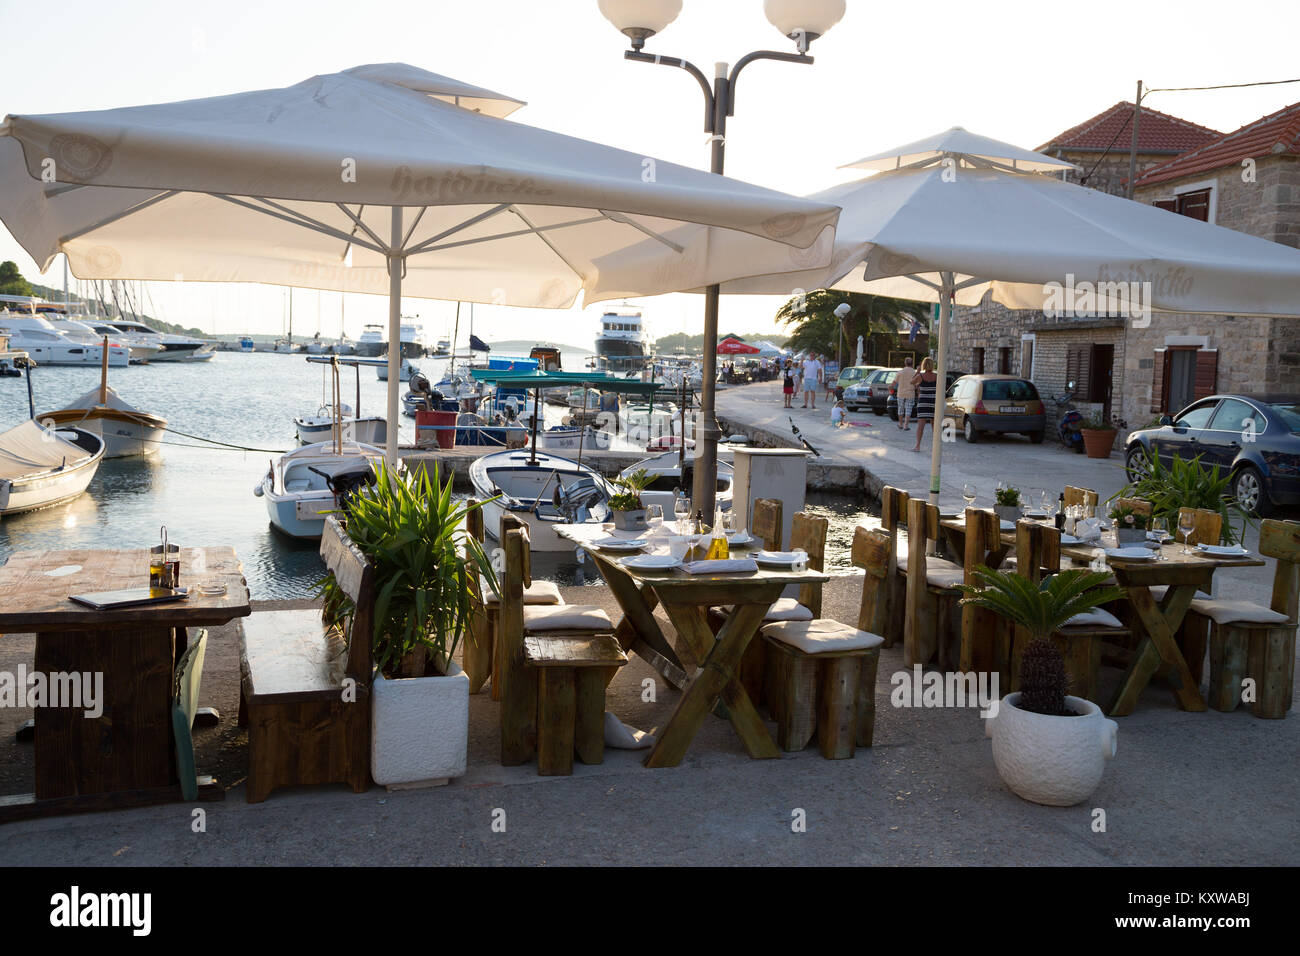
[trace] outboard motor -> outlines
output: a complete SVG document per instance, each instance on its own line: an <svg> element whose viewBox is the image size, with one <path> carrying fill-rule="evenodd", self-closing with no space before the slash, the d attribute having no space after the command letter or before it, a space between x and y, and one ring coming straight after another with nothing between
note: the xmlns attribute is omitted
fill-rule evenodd
<svg viewBox="0 0 1300 956"><path fill-rule="evenodd" d="M605 490L593 478L584 477L566 486L559 482L553 495L553 504L567 519L569 523L582 523L591 520L591 508L606 498Z"/></svg>
<svg viewBox="0 0 1300 956"><path fill-rule="evenodd" d="M350 512L351 499L364 488L374 486L377 480L373 469L368 463L337 471L331 475L313 468L312 471L325 478L327 486L337 499L339 506L345 513Z"/></svg>

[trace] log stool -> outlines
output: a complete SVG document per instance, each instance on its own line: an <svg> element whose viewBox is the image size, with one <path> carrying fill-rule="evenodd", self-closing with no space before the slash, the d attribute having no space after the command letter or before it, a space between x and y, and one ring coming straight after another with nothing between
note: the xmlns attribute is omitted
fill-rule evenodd
<svg viewBox="0 0 1300 956"><path fill-rule="evenodd" d="M803 750L816 732L821 755L829 760L853 757L856 746L871 747L875 715L875 683L882 637L829 619L818 619L806 622L780 622L764 625L760 632L767 644L767 700L777 724L777 744L787 752Z"/></svg>
<svg viewBox="0 0 1300 956"><path fill-rule="evenodd" d="M537 671L537 758L539 775L571 775L575 750L582 763L590 765L603 763L606 673L608 668L622 666L628 660L612 634L548 636L530 634L524 637L524 658L527 665Z"/></svg>

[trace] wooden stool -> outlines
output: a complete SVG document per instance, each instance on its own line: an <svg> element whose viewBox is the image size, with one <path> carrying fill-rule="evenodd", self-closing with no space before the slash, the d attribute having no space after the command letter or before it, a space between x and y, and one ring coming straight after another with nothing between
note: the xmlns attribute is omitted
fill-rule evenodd
<svg viewBox="0 0 1300 956"><path fill-rule="evenodd" d="M826 759L852 758L856 746L871 747L874 730L875 708L875 684L882 637L825 618L808 622L781 622L765 625L761 631L769 651L767 674L768 702L777 723L777 743L785 752L801 751L816 733L821 754Z"/></svg>
<svg viewBox="0 0 1300 956"><path fill-rule="evenodd" d="M529 667L537 669L537 755L539 775L571 775L575 750L582 763L590 765L603 763L606 668L623 666L628 659L611 633L592 636L551 636L529 635L524 638L524 658Z"/></svg>

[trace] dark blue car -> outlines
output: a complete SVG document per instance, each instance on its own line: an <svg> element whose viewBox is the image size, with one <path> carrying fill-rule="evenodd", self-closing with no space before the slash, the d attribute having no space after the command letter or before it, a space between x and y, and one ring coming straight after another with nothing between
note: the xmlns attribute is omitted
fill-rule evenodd
<svg viewBox="0 0 1300 956"><path fill-rule="evenodd" d="M1131 432L1125 446L1125 465L1130 481L1141 471L1146 453L1154 450L1166 466L1175 456L1187 460L1199 457L1203 467L1219 466L1221 472L1232 473L1232 493L1243 508L1264 517L1271 513L1275 506L1300 504L1300 394L1219 394L1198 400L1174 416L1163 416L1158 426Z"/></svg>

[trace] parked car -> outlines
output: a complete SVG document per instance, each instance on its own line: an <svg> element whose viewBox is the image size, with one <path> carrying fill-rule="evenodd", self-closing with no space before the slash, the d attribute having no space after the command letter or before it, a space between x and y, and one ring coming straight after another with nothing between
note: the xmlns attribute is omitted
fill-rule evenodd
<svg viewBox="0 0 1300 956"><path fill-rule="evenodd" d="M881 367L872 365L847 366L839 374L835 383L837 388L846 389L860 382L868 375Z"/></svg>
<svg viewBox="0 0 1300 956"><path fill-rule="evenodd" d="M955 420L967 442L975 443L987 432L1024 434L1035 444L1041 443L1045 438L1046 416L1043 404L1033 382L1016 376L991 374L962 375L949 390L945 402L945 416Z"/></svg>
<svg viewBox="0 0 1300 956"><path fill-rule="evenodd" d="M888 388L886 381L891 382L899 369L885 368L877 368L845 391L844 400L848 410L855 411L867 408L879 415L884 414Z"/></svg>
<svg viewBox="0 0 1300 956"><path fill-rule="evenodd" d="M896 423L899 419L897 399L897 378L896 377L889 389L886 409L889 416ZM956 381L967 374L963 371L948 370L945 376L946 380L945 395Z"/></svg>
<svg viewBox="0 0 1300 956"><path fill-rule="evenodd" d="M1300 394L1216 394L1194 402L1174 416L1163 416L1157 425L1131 432L1125 443L1125 467L1131 481L1145 468L1148 453L1155 452L1166 466L1175 456L1187 460L1197 458L1207 468L1217 465L1232 475L1231 491L1241 508L1265 517L1279 505L1300 505Z"/></svg>

